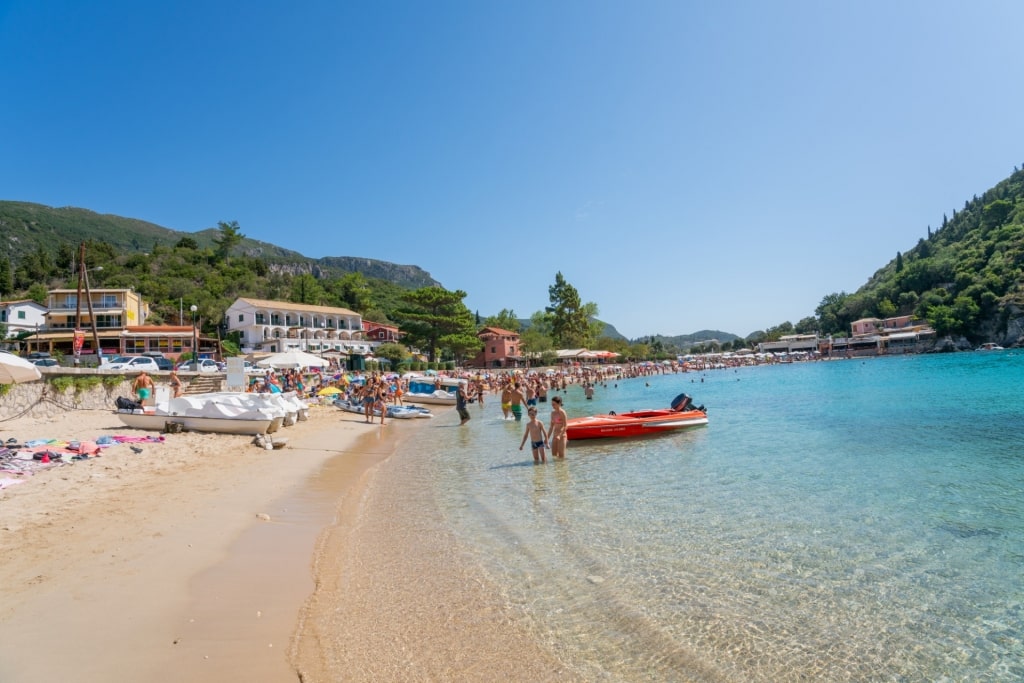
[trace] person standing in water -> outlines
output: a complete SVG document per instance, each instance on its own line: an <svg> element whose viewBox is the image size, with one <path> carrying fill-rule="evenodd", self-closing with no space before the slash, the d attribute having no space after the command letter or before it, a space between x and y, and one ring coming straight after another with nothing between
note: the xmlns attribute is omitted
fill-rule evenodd
<svg viewBox="0 0 1024 683"><path fill-rule="evenodd" d="M471 418L471 417L467 408L468 403L468 399L465 386L460 382L457 389L456 396L456 408L460 418L460 426L466 424Z"/></svg>
<svg viewBox="0 0 1024 683"><path fill-rule="evenodd" d="M522 450L528 438L530 439L534 463L537 464L546 462L545 446L547 439L547 433L543 424L537 417L537 409L531 406L528 410L529 421L528 421L519 449Z"/></svg>
<svg viewBox="0 0 1024 683"><path fill-rule="evenodd" d="M510 410L516 421L521 421L523 412L523 404L527 401L518 383L514 383L509 398L510 404Z"/></svg>
<svg viewBox="0 0 1024 683"><path fill-rule="evenodd" d="M562 407L562 397L557 395L551 398L552 407L550 417L550 425L548 429L548 435L552 456L556 458L564 459L567 441L567 416Z"/></svg>

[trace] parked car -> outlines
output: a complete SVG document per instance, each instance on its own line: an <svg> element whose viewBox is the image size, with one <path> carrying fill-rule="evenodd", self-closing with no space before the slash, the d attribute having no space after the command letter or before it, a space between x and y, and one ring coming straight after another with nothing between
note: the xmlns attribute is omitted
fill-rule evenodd
<svg viewBox="0 0 1024 683"><path fill-rule="evenodd" d="M29 362L38 367L55 367L60 365L56 359L52 358L37 358L33 359L30 359Z"/></svg>
<svg viewBox="0 0 1024 683"><path fill-rule="evenodd" d="M165 371L170 371L174 369L174 365L172 361L164 356L162 353L156 352L144 352L142 355L153 359L157 364L160 370Z"/></svg>
<svg viewBox="0 0 1024 683"><path fill-rule="evenodd" d="M218 363L210 359L199 359L198 372L203 373L214 373L219 371ZM178 364L177 371L196 372L196 365L195 361L189 361Z"/></svg>
<svg viewBox="0 0 1024 683"><path fill-rule="evenodd" d="M112 359L105 364L100 364L100 369L126 371L142 371L153 372L161 370L157 363L153 358L145 356L119 356Z"/></svg>

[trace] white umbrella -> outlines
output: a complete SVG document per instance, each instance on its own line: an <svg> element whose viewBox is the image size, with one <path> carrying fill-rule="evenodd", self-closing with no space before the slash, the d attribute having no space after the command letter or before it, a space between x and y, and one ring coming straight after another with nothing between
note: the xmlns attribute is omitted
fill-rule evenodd
<svg viewBox="0 0 1024 683"><path fill-rule="evenodd" d="M319 367L325 367L329 365L329 361L320 357L300 351L293 350L285 352L274 354L257 362L260 367L286 368Z"/></svg>
<svg viewBox="0 0 1024 683"><path fill-rule="evenodd" d="M9 353L4 352L0 352L0 384L12 384L33 381L41 378L41 374L38 368L33 364L19 357Z"/></svg>

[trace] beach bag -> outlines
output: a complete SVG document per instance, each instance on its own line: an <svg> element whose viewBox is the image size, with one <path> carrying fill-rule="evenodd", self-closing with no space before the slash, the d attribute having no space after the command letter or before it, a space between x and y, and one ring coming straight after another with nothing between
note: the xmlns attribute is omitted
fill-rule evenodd
<svg viewBox="0 0 1024 683"><path fill-rule="evenodd" d="M142 409L142 405L140 402L121 396L116 399L116 406L118 410L124 410L133 411Z"/></svg>

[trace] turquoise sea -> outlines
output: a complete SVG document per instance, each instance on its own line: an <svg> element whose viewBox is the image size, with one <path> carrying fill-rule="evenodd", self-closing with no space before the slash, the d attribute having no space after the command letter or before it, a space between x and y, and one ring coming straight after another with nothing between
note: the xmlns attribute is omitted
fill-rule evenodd
<svg viewBox="0 0 1024 683"><path fill-rule="evenodd" d="M471 407L473 420L460 429L453 411L424 429L432 489L450 526L541 642L555 651L568 667L589 680L658 681L1024 681L1024 355L1013 350L765 366L622 380L598 388L595 400L586 402L578 385L565 394L569 416L663 406L684 390L709 409L709 426L641 440L570 443L567 460L534 467L529 450L518 451L523 424L502 420L496 396ZM540 404L545 424L550 404Z"/></svg>

